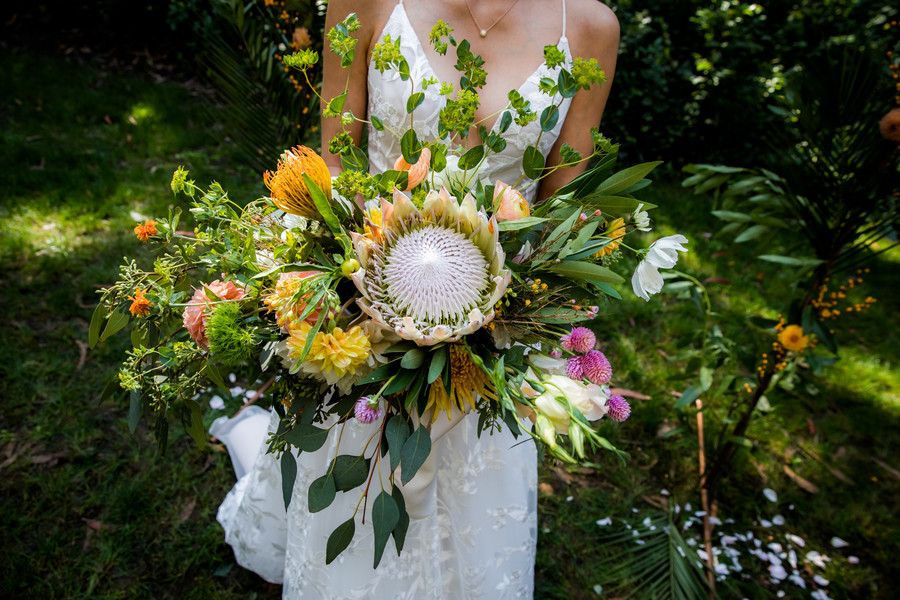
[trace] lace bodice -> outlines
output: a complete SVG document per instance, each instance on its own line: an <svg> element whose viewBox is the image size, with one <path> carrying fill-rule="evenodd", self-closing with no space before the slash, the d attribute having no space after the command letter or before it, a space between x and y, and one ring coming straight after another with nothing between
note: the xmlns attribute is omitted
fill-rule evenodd
<svg viewBox="0 0 900 600"><path fill-rule="evenodd" d="M380 73L371 62L368 68L368 114L378 116L386 125L380 132L370 125L368 132L370 168L376 173L391 169L401 153L399 136L409 129L409 116L405 109L411 93L422 91L422 81L437 76L409 19L401 1L396 5L383 30L379 39L389 34L392 40L399 39L401 51L408 62L411 76L410 81L403 81L395 69ZM513 185L523 174L521 163L525 149L539 140L540 126L536 120L522 127L513 122L503 136L507 143L506 148L498 154L490 154L487 161L487 170L480 174L492 183L500 180L507 184ZM419 139L434 139L438 137L439 114L445 103L445 98L439 94L439 86L431 85L424 92L424 102L413 112L413 125ZM549 70L543 62L521 85L518 91L538 115L552 102L559 102L560 96L553 98L539 91L541 77L558 78L558 68ZM546 156L558 138L570 105L571 100L567 98L561 102L558 122L552 130L542 135L538 144L539 151ZM529 201L533 200L537 189L526 176L518 186ZM570 61L571 55L564 27L558 46ZM493 128L499 127L500 118L496 118Z"/></svg>

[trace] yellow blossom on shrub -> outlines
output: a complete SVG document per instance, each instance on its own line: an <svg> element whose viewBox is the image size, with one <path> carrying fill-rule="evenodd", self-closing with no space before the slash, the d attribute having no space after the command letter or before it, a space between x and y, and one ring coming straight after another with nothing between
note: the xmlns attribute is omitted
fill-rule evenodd
<svg viewBox="0 0 900 600"><path fill-rule="evenodd" d="M623 237L626 232L624 218L620 217L610 222L604 235L611 240L609 243L596 252L594 256L598 258L612 254L619 246L619 239Z"/></svg>
<svg viewBox="0 0 900 600"><path fill-rule="evenodd" d="M802 352L808 347L810 342L809 335L804 336L802 327L798 325L789 325L782 330L778 335L778 339L782 346L788 350L798 353Z"/></svg>

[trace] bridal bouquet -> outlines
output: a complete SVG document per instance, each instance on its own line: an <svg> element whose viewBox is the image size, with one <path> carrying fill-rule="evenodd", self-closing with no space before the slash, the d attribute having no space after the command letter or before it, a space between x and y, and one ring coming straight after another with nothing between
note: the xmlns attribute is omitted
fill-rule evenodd
<svg viewBox="0 0 900 600"><path fill-rule="evenodd" d="M560 74L540 85L553 102L538 115L514 91L494 133L474 121L478 89L485 79L480 60L439 21L431 38L437 49L457 48L460 88L441 84L447 98L438 139L419 140L411 128L403 134L394 170L370 174L367 157L344 132L331 142L331 151L342 156L344 172L333 180L321 156L304 146L287 150L264 180L272 196L238 204L217 183L201 190L180 167L173 176L172 191L187 196L194 232L180 231L181 210L134 227L138 238L160 249L150 270L131 261L122 266L120 280L105 290L89 329L92 346L130 325L133 345L108 393L120 386L130 393L129 422L133 430L143 415L153 415L161 451L165 448L169 419L179 419L201 447L207 438L197 394L211 385L225 386L222 373L239 372L249 380L272 377L271 397L282 422L269 441L269 450L281 454L286 503L290 501L298 452L315 452L352 419L371 426L373 441L360 456L338 454L307 492L312 513L328 507L338 493L359 489L363 506L371 500L376 566L391 535L400 552L409 520L399 484L410 481L431 452L431 424L461 413L477 412L482 433L506 426L516 435L529 435L559 460L574 462L597 448L616 449L594 429L598 419L626 420L631 410L624 398L609 391L614 369L603 353L600 316L624 279L609 267L621 258L626 235L635 230L649 231L648 204L635 198L656 162L614 172L617 148L593 130L593 154L584 157L565 145L558 166L548 167L534 145L524 153L520 182L483 181L479 176L492 155L504 151L506 128L538 120L542 134L555 126L562 100L605 79L595 61L568 60L552 45L545 50L546 63ZM674 235L653 245L633 276L634 291L646 298L663 285L658 269L673 266L685 239ZM529 204L520 184L534 185L553 171L591 159L594 165L546 199ZM328 35L344 66L352 63L357 23L352 14ZM373 63L380 69L396 69L405 82L410 72L395 42L387 38L375 48ZM353 536L356 521L350 516L328 539L328 563L346 548ZM327 113L348 124L358 117L341 111L345 94L323 102ZM317 61L314 51L305 51L284 60L302 71ZM370 485L375 470L391 472L387 489ZM464 150L459 141L476 129L481 143ZM415 90L404 108L410 116L423 100ZM373 114L368 122L377 130L385 124Z"/></svg>

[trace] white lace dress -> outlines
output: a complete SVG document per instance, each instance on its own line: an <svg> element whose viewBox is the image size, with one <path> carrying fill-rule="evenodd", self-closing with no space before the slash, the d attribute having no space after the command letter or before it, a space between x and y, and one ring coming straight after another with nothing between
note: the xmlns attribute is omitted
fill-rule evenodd
<svg viewBox="0 0 900 600"><path fill-rule="evenodd" d="M432 455L434 482L406 502L416 504L419 518L411 520L403 551L399 557L390 539L378 569L373 569L373 536L370 520L359 511L353 543L330 566L325 564L326 540L333 530L351 515L360 497L360 489L340 494L329 508L313 515L307 510L307 490L312 481L323 475L336 452L337 436L333 434L319 452L299 454L293 500L288 510L284 510L279 462L265 452L264 443L251 470L239 480L219 509L219 518L238 563L272 582L283 582L284 599L415 599L456 600L474 598L494 599L532 598L537 518L537 473L535 444L526 436L514 439L508 431L477 437L477 416L469 415L434 444ZM369 129L369 157L373 173L389 169L400 154L399 141L386 130L402 131L409 126L405 109L411 86L393 72L380 73L370 65L368 77L369 112L380 117L388 127L382 132ZM501 155L491 155L489 169L481 175L492 181L516 182L521 174L521 157L526 147L538 139L539 126L533 122L524 128L513 124L504 135L508 145ZM401 40L401 48L408 61L413 82L435 75L401 3L396 6L382 33ZM425 93L425 101L415 112L414 124L420 139L436 137L442 99L433 85ZM342 436L340 454L359 453L377 425L362 425L351 418ZM538 114L551 101L537 90L541 76L557 76L542 65L518 89ZM557 128L541 137L540 149L545 155L556 141L570 103L563 102ZM570 55L564 28L559 47ZM278 425L274 413L268 427ZM412 483L428 474L421 472Z"/></svg>

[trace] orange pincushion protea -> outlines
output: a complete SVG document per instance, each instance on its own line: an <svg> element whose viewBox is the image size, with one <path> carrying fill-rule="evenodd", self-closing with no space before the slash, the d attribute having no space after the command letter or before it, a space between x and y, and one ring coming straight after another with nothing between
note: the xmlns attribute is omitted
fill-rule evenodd
<svg viewBox="0 0 900 600"><path fill-rule="evenodd" d="M273 203L287 213L311 219L320 219L320 214L316 207L311 193L303 177L305 173L322 191L327 199L331 199L331 180L330 173L323 159L312 150L304 146L298 146L281 154L275 173L266 170L264 174L264 182L271 192Z"/></svg>

